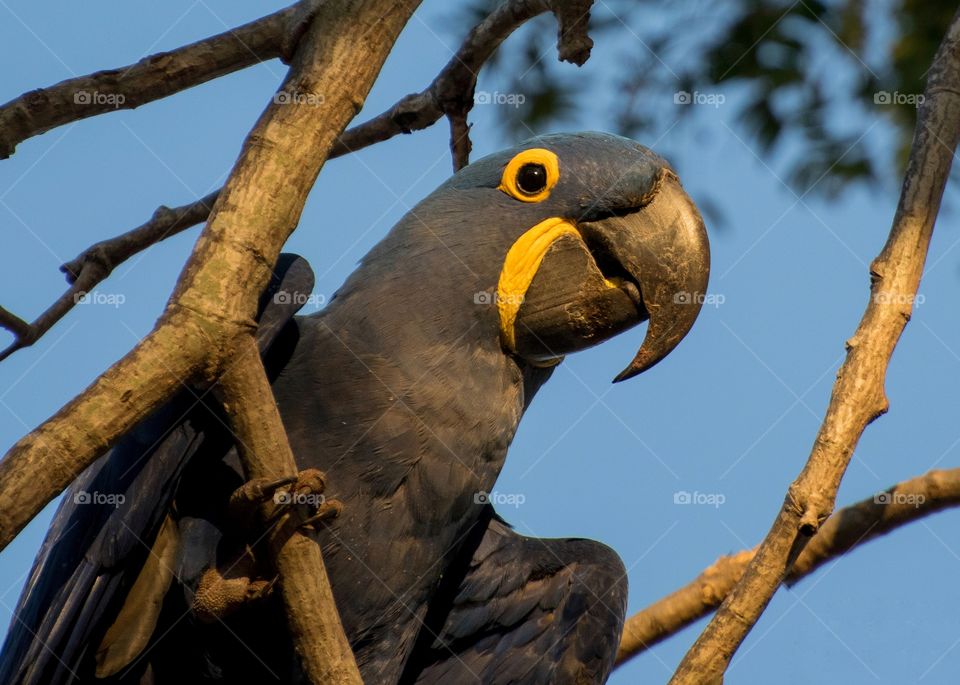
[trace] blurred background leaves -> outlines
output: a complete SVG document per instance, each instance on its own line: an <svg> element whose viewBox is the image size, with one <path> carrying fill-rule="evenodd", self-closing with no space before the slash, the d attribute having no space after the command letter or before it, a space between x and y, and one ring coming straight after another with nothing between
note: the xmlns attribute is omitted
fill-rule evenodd
<svg viewBox="0 0 960 685"><path fill-rule="evenodd" d="M736 102L735 134L751 144L764 164L769 164L799 196L815 193L832 197L855 185L898 187L915 124L917 97L922 93L927 69L956 7L942 0L839 1L727 0L708 4L698 0L677 0L667 3L639 3L632 0L598 0L591 15L591 35L599 46L610 40L623 47L618 69L599 84L596 75L558 63L555 57L555 22L545 14L521 29L521 38L508 41L491 61L481 82L496 83L501 91L524 95L522 105L497 108L497 116L505 141L515 141L537 133L570 125L576 120L577 101L585 92L601 98L612 92L605 128L644 141L661 136L670 127L671 135L700 136L709 134L697 122L707 109L676 102L678 92L701 98L698 102ZM496 5L496 0L473 0L450 16L449 32L461 35ZM895 129L896 149L877 149L866 134L880 120ZM803 151L785 160L778 154L785 146ZM801 145L783 146L788 139Z"/></svg>

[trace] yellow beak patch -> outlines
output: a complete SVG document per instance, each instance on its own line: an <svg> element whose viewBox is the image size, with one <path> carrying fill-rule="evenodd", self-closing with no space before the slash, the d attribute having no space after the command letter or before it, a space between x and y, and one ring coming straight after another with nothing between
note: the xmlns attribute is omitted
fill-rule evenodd
<svg viewBox="0 0 960 685"><path fill-rule="evenodd" d="M524 233L513 243L506 256L499 278L497 294L497 305L499 313L502 342L507 349L515 352L515 337L514 324L525 295L537 272L549 247L559 238L564 235L580 236L575 225L567 220L555 217L542 221Z"/></svg>

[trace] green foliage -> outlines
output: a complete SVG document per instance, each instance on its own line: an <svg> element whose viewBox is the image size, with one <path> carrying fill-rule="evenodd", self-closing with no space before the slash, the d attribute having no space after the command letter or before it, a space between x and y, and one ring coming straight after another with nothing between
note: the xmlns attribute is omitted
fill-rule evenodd
<svg viewBox="0 0 960 685"><path fill-rule="evenodd" d="M595 123L641 139L662 134L679 118L696 136L718 112L717 108L677 106L674 96L681 92L723 97L727 107L736 107L735 133L751 143L763 160L776 158L785 141L798 142L802 155L776 162L797 193L835 194L857 182L874 186L897 178L905 161L915 122L917 97L923 92L925 74L956 7L942 0L896 0L884 6L859 0L829 2L817 0L722 0L713 4L680 0L668 3L637 3L633 0L607 0L594 6L590 32L598 46L609 40L623 49L617 72L605 83L555 61L555 22L543 16L521 30L521 36L507 42L491 66L490 81L526 98L520 107L499 107L497 111L506 137L513 139L566 124L581 117L585 93L601 104L606 121ZM497 4L491 0L474 0L453 22L461 30ZM874 144L870 132L876 121L885 121L896 142L894 149Z"/></svg>

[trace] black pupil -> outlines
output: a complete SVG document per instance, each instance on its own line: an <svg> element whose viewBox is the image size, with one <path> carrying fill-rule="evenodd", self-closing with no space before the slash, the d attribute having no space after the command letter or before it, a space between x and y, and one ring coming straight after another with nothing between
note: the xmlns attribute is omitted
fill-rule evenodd
<svg viewBox="0 0 960 685"><path fill-rule="evenodd" d="M516 180L520 190L528 194L534 194L540 192L546 187L547 179L546 169L543 165L534 163L529 163L522 166L518 172Z"/></svg>

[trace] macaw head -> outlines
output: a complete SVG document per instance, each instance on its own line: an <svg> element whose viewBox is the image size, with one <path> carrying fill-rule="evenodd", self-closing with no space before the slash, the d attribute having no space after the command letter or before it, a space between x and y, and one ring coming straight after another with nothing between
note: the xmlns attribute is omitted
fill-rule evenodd
<svg viewBox="0 0 960 685"><path fill-rule="evenodd" d="M498 343L504 352L527 366L551 366L570 353L590 347L649 319L645 338L634 358L615 380L623 380L646 370L668 355L688 332L699 314L709 276L709 247L703 220L666 160L630 139L603 133L542 135L477 161L461 170L414 208L369 255L348 284L378 280L404 289L409 303L394 306L448 331L463 330L452 322L470 320L471 336Z"/></svg>

